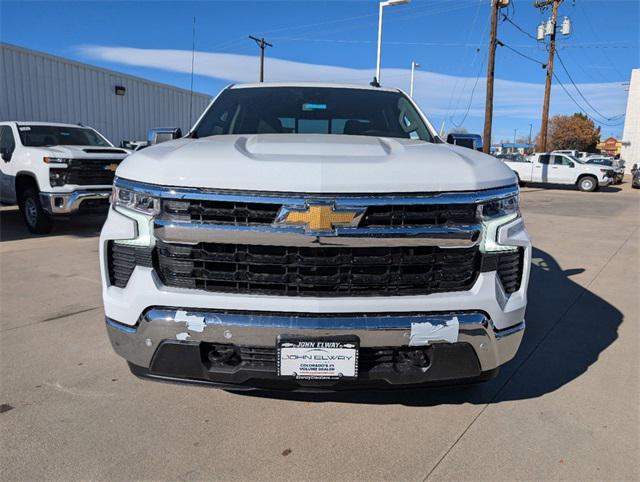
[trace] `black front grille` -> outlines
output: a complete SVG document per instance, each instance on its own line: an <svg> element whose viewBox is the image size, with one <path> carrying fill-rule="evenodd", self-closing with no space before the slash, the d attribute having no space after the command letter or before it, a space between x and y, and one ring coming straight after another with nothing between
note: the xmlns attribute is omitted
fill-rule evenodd
<svg viewBox="0 0 640 482"><path fill-rule="evenodd" d="M93 148L89 148L87 149L83 149L83 151L87 153L102 154L127 154L127 151L125 151L121 149L107 149Z"/></svg>
<svg viewBox="0 0 640 482"><path fill-rule="evenodd" d="M169 286L191 288L217 292L256 293L291 296L361 296L426 294L451 291L463 291L471 288L480 269L480 253L477 247L449 249L434 247L386 247L364 248L338 247L290 247L200 243L196 245L157 243L157 270L164 283Z"/></svg>
<svg viewBox="0 0 640 482"><path fill-rule="evenodd" d="M524 250L520 247L517 251L513 252L502 253L498 255L497 266L497 272L506 293L510 294L519 290L521 284L523 269L523 264Z"/></svg>
<svg viewBox="0 0 640 482"><path fill-rule="evenodd" d="M110 284L123 289L127 284L135 266L153 267L152 257L153 253L152 248L134 246L121 244L117 244L113 241L109 241L107 245L107 259Z"/></svg>
<svg viewBox="0 0 640 482"><path fill-rule="evenodd" d="M496 271L506 293L509 294L518 291L521 285L524 263L524 248L519 248L513 251L497 252L484 255L482 260L481 271L484 272Z"/></svg>
<svg viewBox="0 0 640 482"><path fill-rule="evenodd" d="M262 225L269 225L274 221L281 206L280 204L253 203L199 200L190 201L164 201L164 212L172 216L182 216L194 223L215 224L227 224L239 226Z"/></svg>
<svg viewBox="0 0 640 482"><path fill-rule="evenodd" d="M66 184L85 185L110 185L113 183L115 172L114 166L119 164L122 160L88 159L74 159L69 161L69 166L66 170Z"/></svg>
<svg viewBox="0 0 640 482"><path fill-rule="evenodd" d="M165 200L163 204L165 214L171 218L194 223L246 226L258 225L269 226L275 221L282 204L200 200ZM448 204L426 205L409 204L405 205L385 205L368 207L358 227L411 227L442 226L452 224L471 224L477 222L475 204Z"/></svg>
<svg viewBox="0 0 640 482"><path fill-rule="evenodd" d="M359 226L364 227L405 227L428 226L441 226L449 224L470 224L476 222L476 204L461 204L439 205L403 205L369 206Z"/></svg>

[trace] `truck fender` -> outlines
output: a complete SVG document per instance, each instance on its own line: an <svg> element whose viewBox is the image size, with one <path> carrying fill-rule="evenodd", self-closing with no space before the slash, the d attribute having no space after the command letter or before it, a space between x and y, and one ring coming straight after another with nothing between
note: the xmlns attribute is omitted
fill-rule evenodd
<svg viewBox="0 0 640 482"><path fill-rule="evenodd" d="M32 172L28 171L19 171L16 175L14 185L14 191L16 202L19 202L21 194L27 187L35 184L36 188L40 191L39 184L36 176Z"/></svg>

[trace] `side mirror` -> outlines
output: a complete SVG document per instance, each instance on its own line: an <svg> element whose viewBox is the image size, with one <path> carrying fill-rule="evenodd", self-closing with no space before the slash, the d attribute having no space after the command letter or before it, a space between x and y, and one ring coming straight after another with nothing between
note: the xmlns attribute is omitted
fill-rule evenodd
<svg viewBox="0 0 640 482"><path fill-rule="evenodd" d="M8 162L11 160L12 156L12 152L7 148L3 148L1 149L0 150L0 156L4 162Z"/></svg>
<svg viewBox="0 0 640 482"><path fill-rule="evenodd" d="M176 139L182 137L182 133L180 128L174 127L167 128L155 128L149 129L147 138L148 142L148 145L152 145Z"/></svg>
<svg viewBox="0 0 640 482"><path fill-rule="evenodd" d="M571 168L575 168L575 164L573 162L569 162L568 166Z"/></svg>

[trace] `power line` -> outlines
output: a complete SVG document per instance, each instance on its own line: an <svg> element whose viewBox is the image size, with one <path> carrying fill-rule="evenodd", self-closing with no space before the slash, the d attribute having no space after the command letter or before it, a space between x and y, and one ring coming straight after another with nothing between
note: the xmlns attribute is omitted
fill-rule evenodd
<svg viewBox="0 0 640 482"><path fill-rule="evenodd" d="M554 72L553 76L568 96L581 111L588 117L596 123L611 127L621 125L623 122L611 124L604 122L589 114L587 110L580 104L579 104L566 88ZM621 114L611 117L607 117L599 112L584 96L568 73L560 57L556 51L556 54L569 78L572 84L587 104L600 116L609 121L615 121L623 118L626 114ZM500 45L506 47L521 56L529 60L546 67L545 64L536 59L532 58L501 42Z"/></svg>
<svg viewBox="0 0 640 482"><path fill-rule="evenodd" d="M503 22L506 21L508 22L516 28L522 33L532 39L536 41L537 41L537 38L526 31L510 19L507 15L503 15ZM513 5L516 2L512 2Z"/></svg>
<svg viewBox="0 0 640 482"><path fill-rule="evenodd" d="M581 111L587 117L596 123L606 126L611 127L622 125L624 121L612 124L606 123L598 120L591 116L583 106L576 101L576 100L567 89L556 74L553 72L553 76L564 91L567 95ZM621 114L622 118L626 114Z"/></svg>
<svg viewBox="0 0 640 482"><path fill-rule="evenodd" d="M461 65L467 65L468 52L465 52L464 55L458 58L459 62L457 62L455 71L458 75L456 76L454 84L451 90L446 110L449 118L453 123L452 119L456 114L463 94L466 88L467 81L467 77L464 78L461 91L457 98L452 113L451 110L453 99L457 91L460 81ZM475 44L475 51L476 55L471 59L470 70L474 68L476 63L480 57L478 54L480 53L480 47L485 41L485 37L489 28L489 22L486 22L481 33L480 40L476 46ZM468 42L470 39L480 14L480 8L484 0L479 0L471 27L468 31L466 41Z"/></svg>
<svg viewBox="0 0 640 482"><path fill-rule="evenodd" d="M557 52L556 55L568 77L572 84L587 104L601 117L602 117L608 121L615 121L624 117L626 114L620 114L612 117L608 117L599 112L596 108L593 107L574 82ZM585 108L577 102L573 96L569 93L556 74L554 72L553 76L560 85L567 95L585 115L595 122L610 127L617 126L622 123L612 124L608 124L589 114ZM519 55L546 68L546 65L538 60L528 56L501 42L500 46L505 47Z"/></svg>
<svg viewBox="0 0 640 482"><path fill-rule="evenodd" d="M450 115L449 119L454 126L458 127L462 126L468 115L472 104L475 91L477 85L486 60L486 56L481 64L476 77L471 93L468 105L465 113L460 123L456 123Z"/></svg>
<svg viewBox="0 0 640 482"><path fill-rule="evenodd" d="M556 52L556 57L557 55L559 61L571 83L580 96L593 111L600 116L608 121L616 120L624 116L624 114L614 117L608 117L603 114L596 109L589 101L584 95L573 80L560 55L559 52Z"/></svg>
<svg viewBox="0 0 640 482"><path fill-rule="evenodd" d="M599 41L601 41L601 37L593 26L583 6L582 7L582 2L579 2L579 7L584 18L586 22L592 31L595 38ZM620 77L625 77L611 60L606 54L604 57L611 67L617 72Z"/></svg>
<svg viewBox="0 0 640 482"><path fill-rule="evenodd" d="M505 47L518 55L522 57L538 64L545 68L547 67L547 64L527 55L523 53L508 45L501 41L498 41L498 45L502 47Z"/></svg>
<svg viewBox="0 0 640 482"><path fill-rule="evenodd" d="M385 45L414 46L428 46L451 47L466 47L477 48L479 44L473 43L445 42L438 42L394 41L385 41ZM302 41L326 43L336 43L359 44L375 44L377 40L345 39L333 39L311 38L279 37L271 37L275 40Z"/></svg>
<svg viewBox="0 0 640 482"><path fill-rule="evenodd" d="M407 8L402 12L395 13L385 20L385 24L401 21L410 21L417 18L441 14L468 8L467 4L461 3L461 4L445 6L439 9L430 5L421 7ZM318 37L316 35L331 34L339 32L352 31L357 29L368 28L372 26L368 23L360 23L362 24L351 25L344 27L340 27L327 30L312 31L306 35L302 34L297 40L299 41L304 40L311 41ZM373 16L370 13L367 17ZM385 44L389 43L385 41Z"/></svg>
<svg viewBox="0 0 640 482"><path fill-rule="evenodd" d="M377 40L357 39L341 39L319 38L291 37L278 37L271 37L275 40L303 42L332 43L357 44L375 44ZM431 42L409 41L385 41L385 45L410 46L424 46L478 48L478 44L470 42ZM557 49L566 49L579 48L586 49L590 48L607 49L614 49L618 48L627 49L640 49L639 45L617 45L613 43L606 45L598 43L587 42L585 43L564 44L557 46ZM219 44L220 50L216 47L205 49L205 51L217 51L227 50L227 45L231 45L242 41L247 37L241 37L232 41ZM517 48L538 49L539 45L523 44L512 44Z"/></svg>

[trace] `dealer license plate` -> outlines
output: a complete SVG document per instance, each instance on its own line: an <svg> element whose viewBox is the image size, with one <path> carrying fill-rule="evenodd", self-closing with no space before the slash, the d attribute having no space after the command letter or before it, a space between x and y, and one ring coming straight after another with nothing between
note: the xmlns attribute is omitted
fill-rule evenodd
<svg viewBox="0 0 640 482"><path fill-rule="evenodd" d="M357 377L359 339L354 336L344 336L320 338L302 338L283 335L278 338L277 346L278 356L278 375L303 379L329 379L352 378Z"/></svg>

